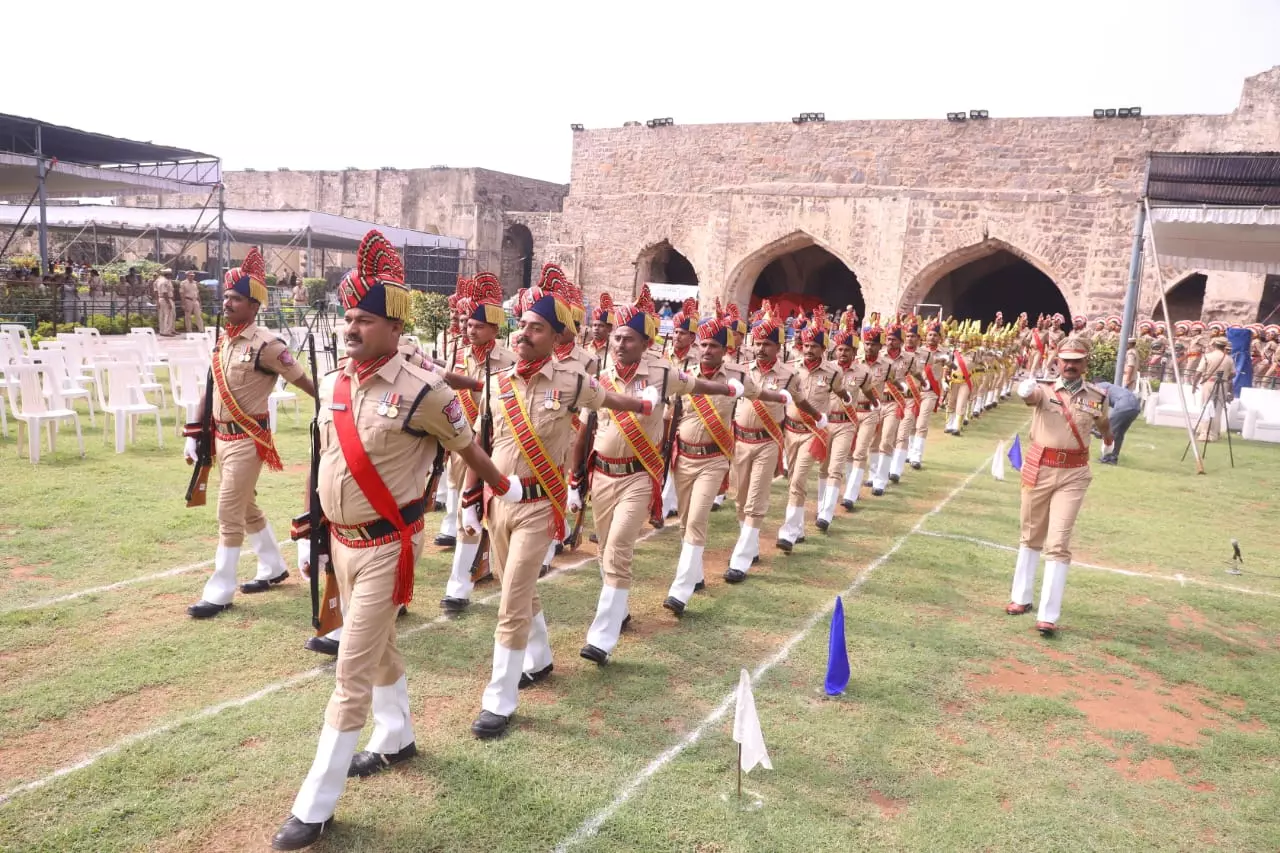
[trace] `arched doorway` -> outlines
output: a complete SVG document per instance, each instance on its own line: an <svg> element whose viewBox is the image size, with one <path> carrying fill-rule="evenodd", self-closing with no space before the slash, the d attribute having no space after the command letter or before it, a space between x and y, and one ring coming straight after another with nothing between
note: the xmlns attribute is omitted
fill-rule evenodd
<svg viewBox="0 0 1280 853"><path fill-rule="evenodd" d="M749 311L755 311L766 298L786 316L799 310L808 313L821 304L837 316L848 306L852 306L861 319L865 314L865 300L856 274L841 259L803 232L796 232L755 252L742 262L730 277L727 295L730 300L746 304Z"/></svg>
<svg viewBox="0 0 1280 853"><path fill-rule="evenodd" d="M698 276L692 264L685 255L674 248L669 241L664 240L645 249L636 261L636 290L642 283L660 283L698 286Z"/></svg>
<svg viewBox="0 0 1280 853"><path fill-rule="evenodd" d="M1160 301L1156 302L1152 312L1153 319L1159 321L1175 322L1183 320L1198 321L1202 316L1207 284L1207 275L1203 273L1194 273L1181 280L1166 292L1164 301L1168 306L1170 318L1165 317L1164 306Z"/></svg>
<svg viewBox="0 0 1280 853"><path fill-rule="evenodd" d="M528 288L532 281L533 255L533 236L526 225L515 223L508 226L504 232L502 246L500 278L507 293L511 293L520 288Z"/></svg>
<svg viewBox="0 0 1280 853"><path fill-rule="evenodd" d="M919 306L928 306L922 313L949 315L961 320L992 321L999 311L1008 322L1025 312L1032 322L1040 315L1060 314L1069 318L1071 314L1067 299L1049 275L1016 252L993 242L962 253L933 273L933 279L908 289L899 310L912 313Z"/></svg>

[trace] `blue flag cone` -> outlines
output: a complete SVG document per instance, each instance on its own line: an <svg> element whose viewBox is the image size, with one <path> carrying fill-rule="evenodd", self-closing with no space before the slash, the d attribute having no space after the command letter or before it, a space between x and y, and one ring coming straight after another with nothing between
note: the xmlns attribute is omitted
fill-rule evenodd
<svg viewBox="0 0 1280 853"><path fill-rule="evenodd" d="M845 639L843 606L841 598L837 597L830 626L829 649L829 658L825 684L825 693L830 696L842 695L850 680L850 668Z"/></svg>
<svg viewBox="0 0 1280 853"><path fill-rule="evenodd" d="M1020 444L1020 436L1016 435L1008 454L1008 458L1013 468L1020 471L1022 464L1022 454Z"/></svg>

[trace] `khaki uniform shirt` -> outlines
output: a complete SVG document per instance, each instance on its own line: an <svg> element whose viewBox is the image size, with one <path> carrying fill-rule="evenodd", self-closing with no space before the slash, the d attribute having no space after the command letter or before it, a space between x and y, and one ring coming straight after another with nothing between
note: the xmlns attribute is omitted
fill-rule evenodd
<svg viewBox="0 0 1280 853"><path fill-rule="evenodd" d="M187 302L198 303L200 300L199 285L197 281L184 279L179 286L181 298L183 302Z"/></svg>
<svg viewBox="0 0 1280 853"><path fill-rule="evenodd" d="M647 387L656 387L665 398L692 393L696 379L692 374L674 368L663 359L646 356L641 359L630 382L624 384L619 380L616 365L611 363L604 372L608 380L616 389L616 393L639 398ZM614 413L608 409L600 409L594 447L597 453L611 459L630 459L637 456L616 422ZM659 404L648 417L635 414L645 434L660 450L664 431L663 407Z"/></svg>
<svg viewBox="0 0 1280 853"><path fill-rule="evenodd" d="M1201 371L1202 384L1212 388L1218 379L1217 374L1221 372L1223 380L1229 387L1234 377L1234 364L1230 354L1212 347L1202 361Z"/></svg>
<svg viewBox="0 0 1280 853"><path fill-rule="evenodd" d="M401 358L393 358L358 386L352 379L351 399L352 413L363 447L399 507L423 498L424 486L437 452L437 441L454 452L470 445L474 437L454 393L439 376L420 369ZM334 390L340 374L354 376L354 365L347 359L342 367L323 376L319 390L321 406L318 420L321 444L318 489L325 516L336 524L347 526L366 523L380 517L353 478L338 440L334 419ZM395 413L378 414L388 394L399 394Z"/></svg>
<svg viewBox="0 0 1280 853"><path fill-rule="evenodd" d="M798 380L799 398L807 401L819 412L830 412L833 404L833 397L844 390L842 372L834 362L822 361L812 371L805 367L802 359L792 362L789 366L795 373ZM786 415L796 421L805 421L793 398L792 405L787 407Z"/></svg>
<svg viewBox="0 0 1280 853"><path fill-rule="evenodd" d="M1027 403L1033 409L1030 436L1032 442L1051 449L1074 451L1088 448L1095 425L1105 423L1110 416L1105 392L1085 382L1075 394L1068 394L1061 379L1039 379ZM1083 444L1083 448L1068 424L1068 417L1074 422ZM1060 397L1067 401L1067 409L1065 413Z"/></svg>
<svg viewBox="0 0 1280 853"><path fill-rule="evenodd" d="M856 359L846 368L841 367L843 388L850 393L852 399L850 406L855 407L864 397L868 402L872 402L869 392L879 390L883 381L877 371L860 359ZM839 400L832 400L832 411L843 411Z"/></svg>
<svg viewBox="0 0 1280 853"><path fill-rule="evenodd" d="M155 288L157 301L174 302L174 297L173 282L166 277L160 276L155 281Z"/></svg>
<svg viewBox="0 0 1280 853"><path fill-rule="evenodd" d="M293 357L284 341L262 326L252 325L233 337L224 332L217 345L228 389L241 409L249 415L265 417L268 411L268 399L274 388L279 375L289 382L295 382L304 375L304 368ZM215 392L213 418L219 421L231 421L231 415L220 395Z"/></svg>
<svg viewBox="0 0 1280 853"><path fill-rule="evenodd" d="M574 363L559 363L553 358L527 381L517 375L514 366L487 378L489 389L478 392L482 416L486 399L492 412L493 444L491 456L499 471L513 474L528 482L534 477L533 469L526 460L504 414L506 401L502 396L500 376L511 376L511 383L522 399L532 428L553 464L563 464L570 456L574 436L573 415L579 409L597 410L603 407L607 393L595 378L586 374Z"/></svg>
<svg viewBox="0 0 1280 853"><path fill-rule="evenodd" d="M747 365L747 374L760 389L774 391L786 390L798 398L803 399L796 374L791 365L776 359L773 365L768 371L763 371L757 361ZM754 405L742 405L737 407L735 414L735 423L742 428L756 430L765 429L764 423L757 413ZM784 403L762 402L777 426L781 426L784 414Z"/></svg>
<svg viewBox="0 0 1280 853"><path fill-rule="evenodd" d="M693 444L711 444L715 441L695 410L690 399L686 398L682 406L682 416L678 426L678 436L680 440ZM760 387L752 377L739 365L725 361L711 377L704 377L700 372L696 378L705 378L709 381L725 383L734 378L743 384L745 391L744 398L749 400L758 399L760 394ZM708 396L707 396L725 424L731 431L736 400L727 396Z"/></svg>
<svg viewBox="0 0 1280 853"><path fill-rule="evenodd" d="M600 360L581 346L575 343L573 349L569 355L564 361L576 364L589 375L594 376L598 374ZM558 357L553 355L553 361L562 361Z"/></svg>
<svg viewBox="0 0 1280 853"><path fill-rule="evenodd" d="M488 356L489 371L486 373L486 360L477 358L470 346L457 356L454 371L463 374L472 379L483 381L487 379L488 372L497 373L514 365L518 360L514 352L495 341L493 347ZM479 412L481 401L480 392L465 390L458 393L468 395L476 402L476 411ZM478 424L473 424L473 429Z"/></svg>

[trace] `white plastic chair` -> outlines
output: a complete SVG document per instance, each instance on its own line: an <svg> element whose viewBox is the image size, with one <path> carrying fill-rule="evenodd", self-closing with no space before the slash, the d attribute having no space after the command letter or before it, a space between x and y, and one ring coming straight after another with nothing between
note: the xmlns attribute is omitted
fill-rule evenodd
<svg viewBox="0 0 1280 853"><path fill-rule="evenodd" d="M167 399L163 385L157 381L154 375L148 366L145 355L137 341L123 341L118 340L108 342L107 347L111 360L128 362L137 365L140 378L138 386L142 393L144 400L147 393L158 392L160 396L160 404L161 408L167 408Z"/></svg>
<svg viewBox="0 0 1280 853"><path fill-rule="evenodd" d="M177 411L177 428L180 434L183 424L195 421L204 396L207 381L208 363L200 359L187 357L180 358L174 357L169 360L169 381L172 400Z"/></svg>
<svg viewBox="0 0 1280 853"><path fill-rule="evenodd" d="M277 426L277 406L283 402L293 402L295 423L299 420L300 412L297 394L288 388L283 377L278 377L275 390L269 395L268 406L270 429L272 433L276 432Z"/></svg>
<svg viewBox="0 0 1280 853"><path fill-rule="evenodd" d="M139 339L143 344L142 350L144 354L146 366L152 368L164 365L167 361L167 357L161 348L154 330L148 327L132 328L129 333L130 337Z"/></svg>
<svg viewBox="0 0 1280 853"><path fill-rule="evenodd" d="M158 445L163 448L160 408L146 400L141 390L142 378L139 366L133 362L117 361L113 362L100 362L95 365L99 406L114 422L117 454L124 452L126 436L131 443L134 439L134 420L139 415L154 415ZM107 433L104 429L103 438L105 444Z"/></svg>
<svg viewBox="0 0 1280 853"><path fill-rule="evenodd" d="M57 346L57 342L42 341L40 352L31 359L42 364L46 367L43 391L52 405L55 396L65 401L83 398L88 406L92 426L96 426L96 419L93 398L89 390L79 383L76 378L69 373L64 354ZM46 349L45 345L51 343L55 345Z"/></svg>
<svg viewBox="0 0 1280 853"><path fill-rule="evenodd" d="M60 420L69 419L74 421L81 458L86 454L78 414L74 409L69 408L56 392L50 396L50 403L46 404L41 379L46 369L43 365L33 364L9 365L6 390L10 408L19 423L19 433L17 447L19 457L21 456L23 427L27 432L28 455L33 464L38 463L41 450L41 426L45 427L51 454L55 449L55 426Z"/></svg>
<svg viewBox="0 0 1280 853"><path fill-rule="evenodd" d="M15 359L22 356L30 356L33 349L29 331L24 324L0 324L0 333L9 338L10 343L11 357Z"/></svg>

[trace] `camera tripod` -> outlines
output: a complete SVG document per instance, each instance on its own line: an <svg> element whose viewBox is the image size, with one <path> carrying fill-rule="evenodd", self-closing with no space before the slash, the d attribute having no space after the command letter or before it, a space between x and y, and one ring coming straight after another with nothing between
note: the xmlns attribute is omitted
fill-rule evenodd
<svg viewBox="0 0 1280 853"><path fill-rule="evenodd" d="M1203 405L1193 431L1198 434L1201 424L1209 417L1222 419L1222 430L1226 437L1231 467L1234 468L1234 456L1227 408L1229 401L1224 372L1220 371L1213 376L1213 390ZM1201 460L1205 458L1209 441L1209 430L1207 424L1200 454ZM1191 446L1190 440L1180 460L1184 462Z"/></svg>
<svg viewBox="0 0 1280 853"><path fill-rule="evenodd" d="M304 334L296 354L301 355L309 337L314 335L316 341L320 344L321 358L328 365L323 368L323 373L336 369L338 360L337 335L334 323L336 319L326 300L321 299L312 304L312 315L303 322Z"/></svg>

